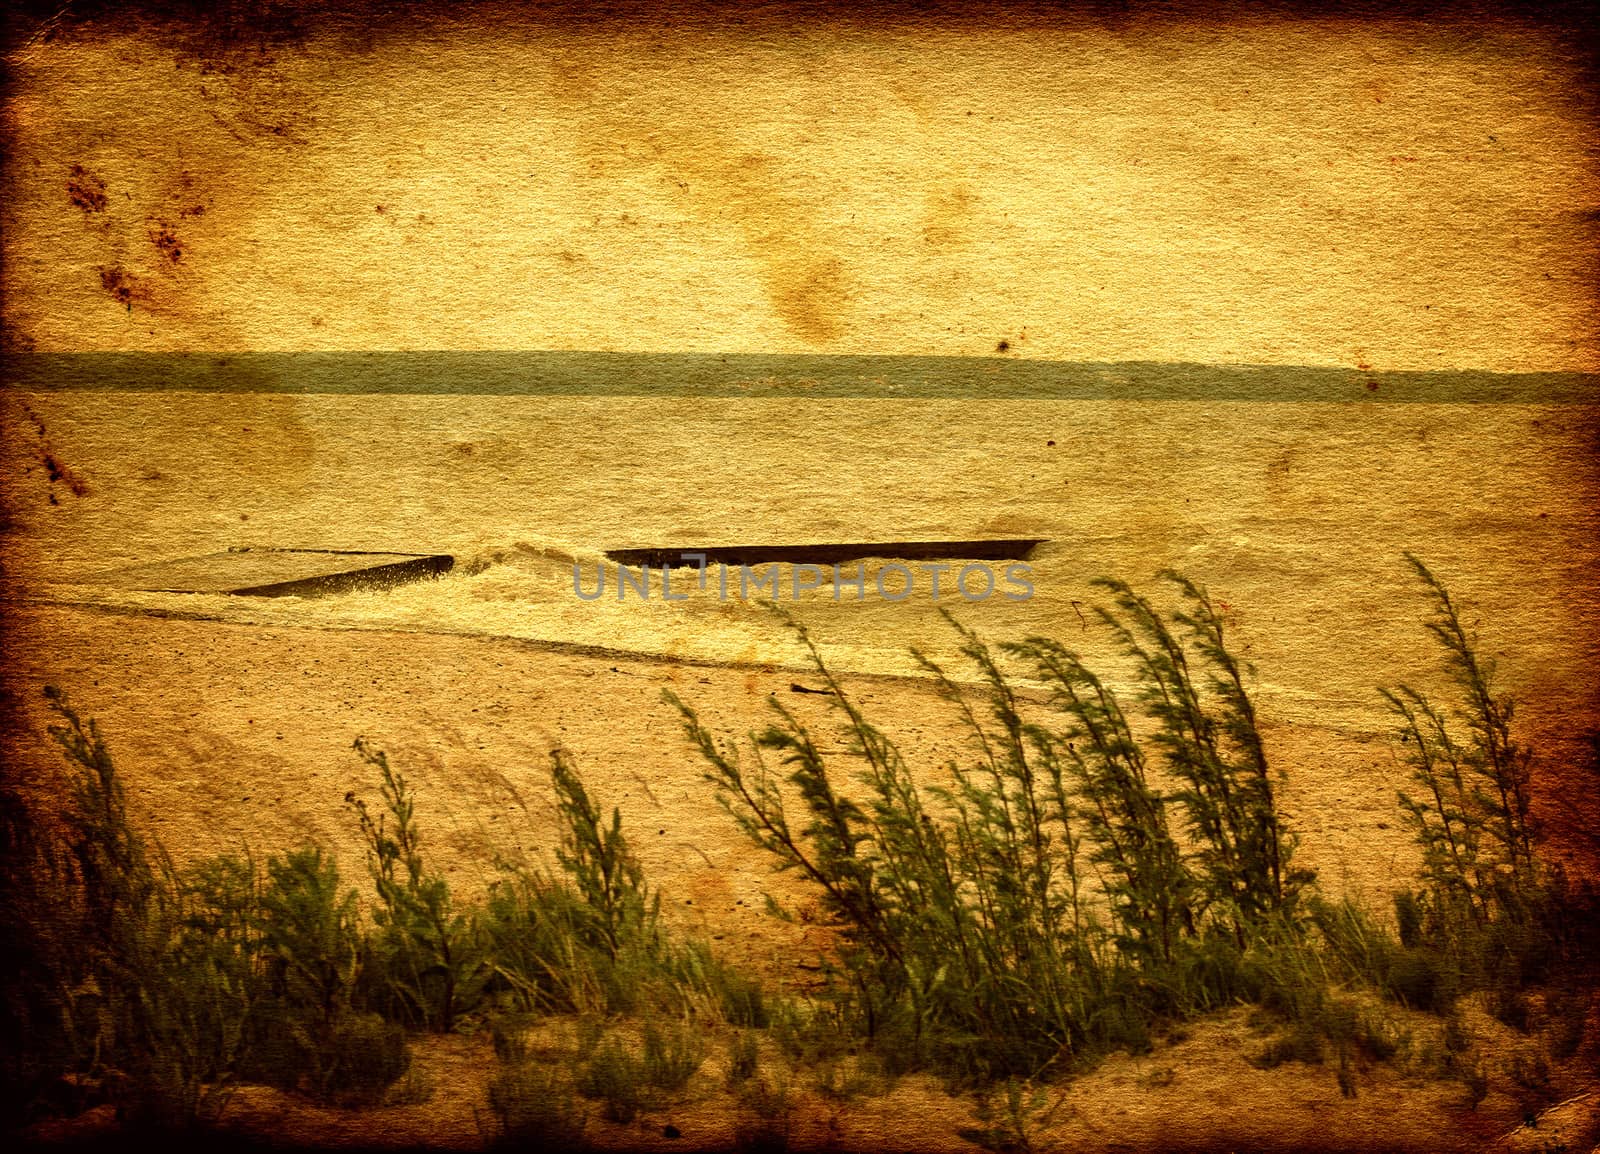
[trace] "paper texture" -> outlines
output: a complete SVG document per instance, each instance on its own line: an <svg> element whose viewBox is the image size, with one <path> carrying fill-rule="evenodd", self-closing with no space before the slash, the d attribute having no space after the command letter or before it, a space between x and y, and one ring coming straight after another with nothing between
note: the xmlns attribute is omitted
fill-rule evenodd
<svg viewBox="0 0 1600 1154"><path fill-rule="evenodd" d="M817 897L744 837L722 809L663 687L733 737L767 725L772 694L840 749L836 715L791 631L759 607L697 587L685 603L578 599L612 548L1036 538L1030 600L834 598L829 586L785 602L926 785L972 754L962 727L907 650L960 661L943 608L994 643L1054 635L1133 696L1131 676L1094 614L1105 574L1156 594L1168 568L1206 586L1249 677L1283 812L1324 895L1358 899L1386 926L1423 853L1395 798L1413 772L1378 685L1452 694L1408 551L1444 580L1516 710L1544 857L1586 877L1595 847L1597 414L1595 93L1576 23L1487 12L1429 20L1298 13L953 8L931 15L775 8L600 11L499 5L403 8L254 5L16 16L7 56L4 189L6 740L17 793L45 815L64 805L45 684L97 721L125 783L130 818L184 868L213 854L323 846L371 916L366 853L345 794L376 798L377 781L349 747L365 736L411 777L429 858L463 904L479 899L513 849L553 865L560 832L548 752L566 749L604 809L615 805L672 933L697 934L776 990L813 991L832 929L765 913L766 894L802 910ZM1251 1064L1270 1034L1244 1008L1165 1021L1154 1044L1039 1083L1058 1106L1022 1138L1040 1149L1483 1147L1560 1100L1591 1143L1593 1037L1556 1056L1536 1008L1592 1016L1564 978L1533 988L1534 1032L1517 1033L1471 1002L1491 1089L1478 1106L1422 1056L1361 1066L1356 1097L1340 1093L1335 1061ZM496 1134L486 1090L496 1060L487 1019L410 1043L417 1090L356 1111L248 1084L222 1110L225 1125L290 1144L479 1146ZM397 588L282 599L119 589L104 573L243 547L450 554L450 575ZM794 1149L971 1149L975 1099L927 1072L829 1097L814 1058L798 1058L785 1137ZM718 1076L724 1026L708 1027L713 1057L687 1089L624 1125L581 1096L587 1140L613 1150L748 1145L751 1105ZM47 1143L114 1125L93 1108L28 1116ZM1509 1072L1536 1049L1550 1068L1536 1093ZM1008 657L1031 709L1048 710L1048 690Z"/></svg>

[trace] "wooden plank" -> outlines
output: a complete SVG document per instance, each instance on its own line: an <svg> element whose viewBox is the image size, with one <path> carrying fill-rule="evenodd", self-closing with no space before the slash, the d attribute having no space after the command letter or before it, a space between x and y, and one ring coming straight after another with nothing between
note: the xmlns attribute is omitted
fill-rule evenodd
<svg viewBox="0 0 1600 1154"><path fill-rule="evenodd" d="M130 567L103 574L94 582L139 591L221 593L245 596L317 596L360 589L381 589L448 572L455 561L449 554L435 554L265 548L238 548L224 552Z"/></svg>
<svg viewBox="0 0 1600 1154"><path fill-rule="evenodd" d="M656 547L609 549L605 556L621 564L659 568L683 568L698 567L698 556L686 559L684 554L704 555L708 564L743 565L777 563L830 565L873 557L897 560L961 559L977 561L1000 560L1025 560L1044 539L1023 538L963 540L706 546L686 545L669 548Z"/></svg>

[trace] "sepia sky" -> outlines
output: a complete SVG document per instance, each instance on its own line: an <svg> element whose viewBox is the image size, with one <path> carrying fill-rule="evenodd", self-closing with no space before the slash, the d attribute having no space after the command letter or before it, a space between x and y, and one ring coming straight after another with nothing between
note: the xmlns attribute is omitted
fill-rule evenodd
<svg viewBox="0 0 1600 1154"><path fill-rule="evenodd" d="M924 26L754 20L745 25L551 23L488 7L391 30L320 27L220 46L199 36L79 28L16 48L8 120L4 293L9 347L42 350L578 349L672 351L995 354L1066 360L1148 360L1511 370L1600 368L1593 317L1599 176L1592 109L1576 66L1547 34L1511 25L1383 25L1294 20Z"/></svg>

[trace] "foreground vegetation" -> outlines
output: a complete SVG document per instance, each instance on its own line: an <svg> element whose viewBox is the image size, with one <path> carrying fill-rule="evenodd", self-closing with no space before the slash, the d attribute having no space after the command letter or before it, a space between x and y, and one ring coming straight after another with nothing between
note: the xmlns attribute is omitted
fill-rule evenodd
<svg viewBox="0 0 1600 1154"><path fill-rule="evenodd" d="M937 772L913 767L861 711L800 627L848 743L843 759L774 697L772 724L743 743L714 734L687 703L668 695L736 827L811 889L835 935L822 987L804 996L769 988L722 962L705 942L669 933L616 810L603 811L564 752L553 752L549 776L564 830L554 864L503 860L485 898L464 903L430 865L413 790L380 748L355 742L377 796L345 799L368 850L364 898L314 845L271 856L222 855L181 871L128 821L120 780L101 734L56 690L47 690L71 776L69 804L47 816L14 801L5 808L6 928L14 948L3 1073L10 1126L111 1102L127 1127L181 1132L217 1122L233 1087L258 1082L336 1106L403 1101L427 1094L409 1072L409 1038L488 1029L498 1061L487 1095L499 1137L577 1147L593 1116L622 1124L681 1096L711 1061L742 1114L741 1146L783 1149L799 1070L822 1092L850 1097L919 1070L981 1095L975 1143L1019 1147L1049 1105L1042 1087L1083 1072L1114 1051L1142 1052L1198 1014L1248 1004L1270 1030L1255 1061L1327 1063L1348 1095L1362 1067L1401 1056L1483 1098L1491 1073L1465 1022L1474 1005L1535 1040L1508 1073L1531 1111L1551 1095L1551 1069L1584 1044L1597 900L1542 857L1531 801L1532 762L1446 588L1413 559L1432 606L1427 624L1457 692L1444 704L1403 683L1383 690L1413 782L1396 800L1422 848L1421 873L1380 912L1328 897L1300 864L1241 663L1226 645L1224 618L1200 586L1169 573L1167 607L1114 580L1099 622L1119 644L1133 691L1120 693L1059 641L1033 637L995 649L954 622L978 690L918 656L970 734L971 757ZM1401 1022L1402 1011L1438 1020L1438 1045L1420 1049ZM1049 689L1048 705L1023 701L1004 662ZM567 1023L552 1051L549 1024Z"/></svg>

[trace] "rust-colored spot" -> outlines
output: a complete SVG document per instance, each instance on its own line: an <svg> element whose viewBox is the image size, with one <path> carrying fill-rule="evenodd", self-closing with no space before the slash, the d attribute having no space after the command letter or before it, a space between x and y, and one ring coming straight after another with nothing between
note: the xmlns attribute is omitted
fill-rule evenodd
<svg viewBox="0 0 1600 1154"><path fill-rule="evenodd" d="M33 410L24 401L21 406L23 412L29 420L35 426L38 436L43 437L46 431L45 425ZM1533 424L1538 425L1537 420Z"/></svg>
<svg viewBox="0 0 1600 1154"><path fill-rule="evenodd" d="M1370 392L1375 392L1379 390L1379 383L1374 380L1368 380L1366 383L1366 389Z"/></svg>
<svg viewBox="0 0 1600 1154"><path fill-rule="evenodd" d="M840 330L839 309L847 297L843 264L837 258L823 257L794 261L782 260L772 269L769 295L780 318L793 332L814 343L824 343L836 337Z"/></svg>
<svg viewBox="0 0 1600 1154"><path fill-rule="evenodd" d="M66 186L71 203L83 211L86 215L105 211L109 203L104 182L81 165L75 163L71 168Z"/></svg>
<svg viewBox="0 0 1600 1154"><path fill-rule="evenodd" d="M39 449L39 457L46 470L51 483L65 483L74 496L82 497L87 495L89 491L87 484L69 467L63 462L46 446L41 445ZM57 503L52 493L51 503Z"/></svg>
<svg viewBox="0 0 1600 1154"><path fill-rule="evenodd" d="M181 261L183 253L182 245L171 225L158 221L148 234L153 245L171 262L176 264Z"/></svg>
<svg viewBox="0 0 1600 1154"><path fill-rule="evenodd" d="M100 278L103 289L122 305L130 311L134 299L142 295L135 280L117 265L100 268Z"/></svg>

